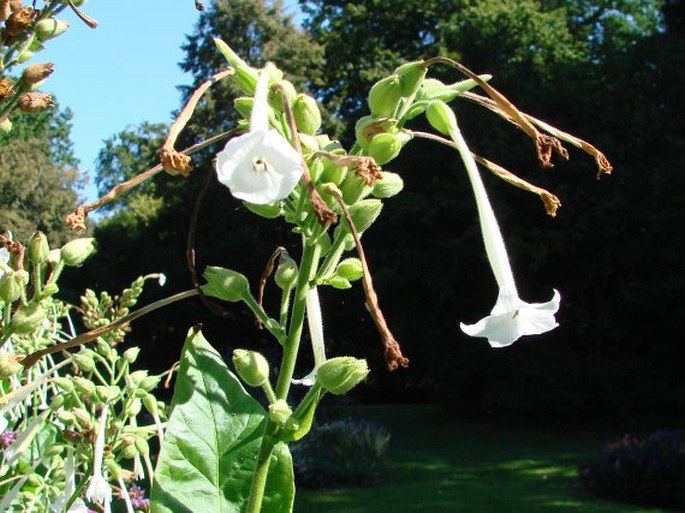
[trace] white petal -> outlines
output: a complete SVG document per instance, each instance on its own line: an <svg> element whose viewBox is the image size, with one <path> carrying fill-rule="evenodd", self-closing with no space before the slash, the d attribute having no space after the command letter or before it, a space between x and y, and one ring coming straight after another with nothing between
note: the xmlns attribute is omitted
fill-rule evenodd
<svg viewBox="0 0 685 513"><path fill-rule="evenodd" d="M501 289L497 302L491 314L472 325L460 324L462 331L468 335L476 337L486 337L492 347L504 347L510 345L522 336L540 334L551 330L559 325L553 316L558 310L560 302L560 293L554 289L554 296L549 302L529 304L522 301L517 297L512 297L510 291ZM514 307L508 310L503 310L505 304Z"/></svg>
<svg viewBox="0 0 685 513"><path fill-rule="evenodd" d="M240 136L229 141L222 152L217 155L216 169L219 181L230 189L234 197L256 204L269 204L280 200L288 196L300 179L303 172L301 156L276 130L251 132Z"/></svg>
<svg viewBox="0 0 685 513"><path fill-rule="evenodd" d="M252 110L250 120L250 130L251 132L268 130L268 95L269 73L264 69L260 74L256 85Z"/></svg>
<svg viewBox="0 0 685 513"><path fill-rule="evenodd" d="M90 480L89 486L86 492L86 497L89 501L107 504L107 503L111 502L112 494L112 490L109 484L101 474L94 474Z"/></svg>

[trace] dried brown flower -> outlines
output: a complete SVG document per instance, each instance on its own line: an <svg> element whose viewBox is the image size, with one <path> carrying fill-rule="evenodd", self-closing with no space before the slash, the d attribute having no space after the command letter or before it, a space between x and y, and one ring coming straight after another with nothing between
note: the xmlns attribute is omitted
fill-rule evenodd
<svg viewBox="0 0 685 513"><path fill-rule="evenodd" d="M187 178L192 170L191 158L188 156L178 152L172 147L164 146L160 151L160 160L163 167L166 172L171 175L174 176L180 175Z"/></svg>
<svg viewBox="0 0 685 513"><path fill-rule="evenodd" d="M25 68L21 78L22 82L28 85L33 85L47 78L54 70L54 64L50 62L45 63L37 63L29 65Z"/></svg>
<svg viewBox="0 0 685 513"><path fill-rule="evenodd" d="M0 102L3 101L8 100L14 93L13 81L8 77L0 79Z"/></svg>
<svg viewBox="0 0 685 513"><path fill-rule="evenodd" d="M35 113L46 109L54 105L54 103L51 95L46 93L32 92L24 93L19 96L18 103L18 107L20 111L28 113Z"/></svg>
<svg viewBox="0 0 685 513"><path fill-rule="evenodd" d="M13 12L7 19L5 23L6 32L7 36L12 37L18 36L20 34L30 26L33 20L33 16L34 10L30 7L21 7Z"/></svg>

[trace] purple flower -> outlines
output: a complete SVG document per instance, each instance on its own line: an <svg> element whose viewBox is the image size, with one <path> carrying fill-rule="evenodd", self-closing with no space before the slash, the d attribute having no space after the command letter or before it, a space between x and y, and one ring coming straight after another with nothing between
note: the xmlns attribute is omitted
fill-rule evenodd
<svg viewBox="0 0 685 513"><path fill-rule="evenodd" d="M0 435L0 447L5 448L9 447L17 438L17 434L16 431L10 430L4 430Z"/></svg>
<svg viewBox="0 0 685 513"><path fill-rule="evenodd" d="M133 484L129 489L129 494L131 501L132 506L137 509L147 509L149 506L149 499L145 498L145 492L142 488L135 484Z"/></svg>

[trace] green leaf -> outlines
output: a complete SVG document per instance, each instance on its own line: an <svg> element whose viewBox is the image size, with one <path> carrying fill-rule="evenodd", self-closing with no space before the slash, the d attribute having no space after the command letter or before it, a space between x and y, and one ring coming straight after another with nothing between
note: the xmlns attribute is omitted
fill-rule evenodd
<svg viewBox="0 0 685 513"><path fill-rule="evenodd" d="M172 402L172 410L156 470L151 499L151 513L239 513L245 510L262 438L267 420L267 414L260 404L247 393L233 373L226 366L221 357L205 339L199 330L191 329L183 349L179 373ZM278 443L272 454L263 505L261 513L292 513L294 494L292 461L287 445Z"/></svg>

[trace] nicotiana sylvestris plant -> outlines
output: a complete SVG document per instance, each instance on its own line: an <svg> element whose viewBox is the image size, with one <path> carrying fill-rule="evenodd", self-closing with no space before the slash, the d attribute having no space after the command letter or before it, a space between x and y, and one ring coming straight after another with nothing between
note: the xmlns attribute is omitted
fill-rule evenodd
<svg viewBox="0 0 685 513"><path fill-rule="evenodd" d="M457 62L440 57L405 64L372 86L368 96L369 114L356 122L356 143L349 150L321 130L321 114L314 98L296 90L272 62L260 69L251 67L218 38L215 44L231 65L200 86L181 112L160 152L161 164L119 186L102 199L79 207L67 220L74 229L83 229L87 214L162 170L173 176L187 176L192 172L191 153L229 138L210 172L256 215L288 223L300 239L302 248L298 263L280 247L269 258L256 294L245 276L230 268L206 267L203 284L197 283L192 257L190 262L196 288L171 298L167 302L199 295L211 308L218 308L216 300L245 304L282 349L281 362L269 362L262 354L244 349L234 350L231 370L196 327L191 329L182 352L169 420L156 467L151 499L152 513L214 512L283 513L292 511L294 498L293 470L288 444L305 436L312 424L317 406L325 394L343 395L364 380L369 372L366 361L350 356L327 357L319 296L320 287L346 289L361 280L370 314L379 331L389 371L409 365L389 327L376 296L361 240L380 214L385 200L401 192L404 183L400 175L383 169L415 138L428 139L457 149L472 185L486 252L500 291L491 313L474 324L460 324L465 334L486 338L492 347L508 346L521 337L553 330L561 296L556 290L546 303L529 303L520 299L500 230L477 167L477 163L509 183L540 196L548 215L554 216L562 202L554 195L469 150L449 103L457 100L477 103L517 126L531 138L542 167L552 167L552 154L569 157L561 141L576 145L595 157L601 174L612 170L604 155L588 143L519 111L507 98L489 84L490 76L475 74ZM173 145L205 90L220 79L233 80L243 93L233 104L242 118L236 128L178 152ZM306 319L315 367L304 376L294 376ZM266 285L271 275L280 292L280 309L272 314L261 305ZM427 75L435 65L451 66L467 78L449 85ZM412 120L424 115L435 132L412 130ZM295 405L290 394L292 385L308 387L303 399ZM83 344L109 329L105 326L76 338ZM252 389L261 389L266 407L251 395ZM197 216L190 222L193 233Z"/></svg>

